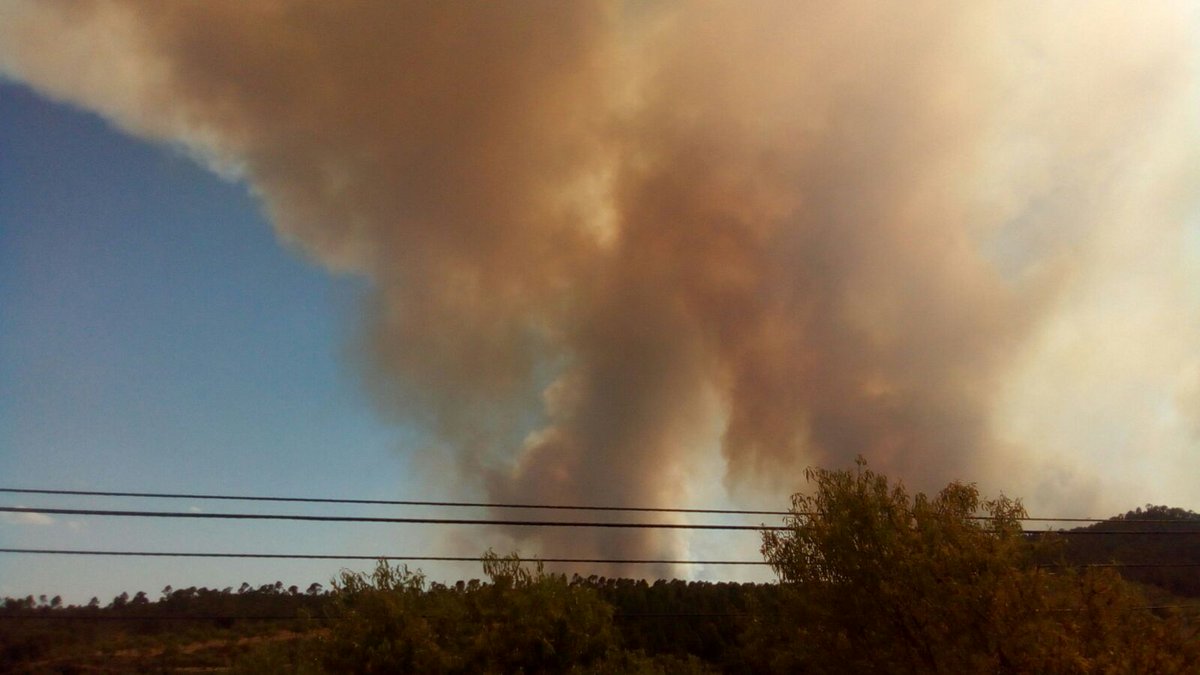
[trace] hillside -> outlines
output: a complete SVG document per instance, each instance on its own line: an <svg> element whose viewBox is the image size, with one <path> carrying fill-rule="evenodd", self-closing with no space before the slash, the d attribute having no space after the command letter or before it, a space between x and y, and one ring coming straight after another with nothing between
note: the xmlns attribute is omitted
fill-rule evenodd
<svg viewBox="0 0 1200 675"><path fill-rule="evenodd" d="M1176 595L1194 598L1200 597L1200 514L1183 509L1161 506L1148 505L1100 522L1074 529L1075 534L1066 537L1065 556L1071 564L1115 564L1121 575L1131 581L1160 587ZM1124 534L1107 534L1117 531Z"/></svg>

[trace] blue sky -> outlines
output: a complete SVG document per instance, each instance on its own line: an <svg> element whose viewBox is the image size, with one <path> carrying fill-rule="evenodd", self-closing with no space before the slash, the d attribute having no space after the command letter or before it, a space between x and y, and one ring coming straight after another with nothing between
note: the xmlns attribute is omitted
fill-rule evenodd
<svg viewBox="0 0 1200 675"><path fill-rule="evenodd" d="M392 498L408 489L405 456L414 438L380 421L363 395L347 352L362 281L331 275L281 247L245 186L221 180L170 148L154 146L119 133L91 114L47 101L21 86L2 84L0 93L0 482L11 487ZM292 528L276 524L176 523L170 521L56 518L53 525L23 524L12 518L0 525L0 546L12 547L112 548L321 552L337 542L371 554L374 533ZM98 558L63 559L0 554L0 595L60 593L69 599L178 584L237 585L242 581L326 581L337 566L321 565L156 563ZM5 496L5 504L189 508L197 504Z"/></svg>

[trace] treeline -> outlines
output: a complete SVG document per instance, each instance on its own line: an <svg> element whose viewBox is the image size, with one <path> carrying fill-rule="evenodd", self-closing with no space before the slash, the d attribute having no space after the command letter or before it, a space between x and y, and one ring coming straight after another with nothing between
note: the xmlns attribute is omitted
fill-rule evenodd
<svg viewBox="0 0 1200 675"><path fill-rule="evenodd" d="M1100 564L1117 563L1125 566L1119 568L1121 575L1129 581L1161 588L1175 595L1200 599L1200 537L1200 514L1187 510L1162 506L1148 505L1126 513L1076 530L1089 531L1094 534L1071 536L1066 543L1065 556L1071 564ZM1119 532L1123 534L1095 534L1097 532Z"/></svg>
<svg viewBox="0 0 1200 675"><path fill-rule="evenodd" d="M544 671L566 670L571 662L590 663L597 657L609 668L663 670L735 669L741 659L741 639L752 613L762 613L775 596L773 584L555 576L512 558L485 557L488 581L472 580L450 585L426 584L419 572L381 562L370 575L345 573L328 588L316 583L305 589L275 583L258 587L165 589L152 601L146 593L122 594L102 605L97 598L85 606L67 606L48 598L5 599L0 615L0 672L63 672L71 669L156 672L185 667L235 667L250 672L285 671L338 672L389 671L401 662L414 672L488 670L487 664ZM368 660L348 646L365 641L407 645L426 660L377 649ZM301 637L285 644L236 648L237 640L285 630ZM224 648L184 656L178 648L190 644L217 642ZM533 649L551 634L552 654ZM526 647L514 648L515 634L528 635ZM574 633L584 646L574 650L566 644Z"/></svg>
<svg viewBox="0 0 1200 675"><path fill-rule="evenodd" d="M7 614L26 614L33 615L53 613L58 616L151 618L172 615L193 616L214 615L278 615L321 604L320 598L326 594L321 583L314 583L302 592L296 585L285 589L279 581L256 588L245 582L235 591L231 586L221 590L204 587L193 587L177 589L167 585L161 592L161 597L151 600L145 591L140 591L132 596L123 592L104 605L95 597L84 606L64 606L59 596L49 599L45 596L3 599L3 611Z"/></svg>
<svg viewBox="0 0 1200 675"><path fill-rule="evenodd" d="M7 599L1 612L0 670L9 672L165 672L186 667L246 672L363 673L587 672L692 673L985 673L1200 672L1200 615L1166 592L1123 580L1118 570L1139 582L1162 583L1177 594L1195 594L1195 568L1165 568L1183 574L1154 577L1159 568L1084 568L1079 563L1196 561L1195 534L1143 535L1028 536L1023 529L1024 510L1016 500L982 498L971 485L952 484L937 495L912 494L860 464L852 471L809 471L814 492L794 497L787 529L764 534L762 552L780 579L770 584L657 581L548 574L535 562L488 553L482 560L485 579L446 585L427 582L420 572L381 561L372 573L344 572L327 587L284 588L282 584L222 589L163 589L159 598L121 595L105 606L65 607L53 598ZM1195 531L1196 513L1150 506L1091 527L1091 531Z"/></svg>
<svg viewBox="0 0 1200 675"><path fill-rule="evenodd" d="M97 598L82 606L65 606L59 598L6 598L0 608L0 672L163 672L178 667L229 667L241 650L232 648L238 640L285 629L301 632L309 629L303 617L321 615L330 598L320 584L313 584L304 591L278 582L256 588L244 583L239 589L181 588L166 587L153 600L144 592L122 593L105 604ZM211 641L221 642L220 647L183 654L184 646Z"/></svg>

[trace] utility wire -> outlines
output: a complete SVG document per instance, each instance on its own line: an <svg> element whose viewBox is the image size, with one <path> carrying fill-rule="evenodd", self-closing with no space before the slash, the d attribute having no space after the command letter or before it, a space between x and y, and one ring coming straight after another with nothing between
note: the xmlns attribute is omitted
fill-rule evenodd
<svg viewBox="0 0 1200 675"><path fill-rule="evenodd" d="M450 501L291 497L190 493L103 491L0 487L0 493L141 498L246 501L287 503L338 504L508 509L659 513L734 515L803 516L820 515L812 512L795 512L784 510L765 510L584 505ZM1112 518L1066 517L1031 517L1015 519L1027 522L1065 522L1096 523L1109 522ZM1117 519L1115 522L1148 524L1170 522L1188 522L1157 519L1130 519ZM973 520L995 520L989 516L972 516Z"/></svg>
<svg viewBox="0 0 1200 675"><path fill-rule="evenodd" d="M611 522L446 518L336 516L291 514L233 513L176 512L17 507L0 506L0 512L125 517L254 520L278 520L320 522L346 522L412 524L510 526L525 527L577 527L651 529L739 530L744 531L785 530L790 528L783 526L716 524L660 523Z"/></svg>
<svg viewBox="0 0 1200 675"><path fill-rule="evenodd" d="M128 517L252 520L275 520L317 522L349 522L370 523L536 527L654 529L741 531L785 531L793 528L785 525L765 525L620 522L445 518L338 516L292 514L222 513L46 508L0 506L0 512ZM1200 529L1188 530L1082 530L1023 530L1026 535L1151 535L1155 536L1200 534Z"/></svg>
<svg viewBox="0 0 1200 675"><path fill-rule="evenodd" d="M430 562L482 562L483 558L479 556L431 556L385 555L297 554L181 552L106 550L71 550L15 548L0 548L0 553L68 555L143 557L224 558L327 560L392 560ZM532 557L527 562L598 564L665 564L696 565L769 565L766 560L695 560L673 559L622 559L588 558Z"/></svg>
<svg viewBox="0 0 1200 675"><path fill-rule="evenodd" d="M243 559L347 560L389 560L427 562L482 562L483 558L479 556L462 556L330 554L258 553L228 552L169 552L163 551L0 548L0 553L47 555L130 557L226 558ZM526 562L593 564L655 564L733 566L763 566L772 564L765 560L714 560L666 559L567 558L563 557L530 557ZM1111 563L1058 563L1039 566L1057 568L1200 568L1200 562L1115 562Z"/></svg>
<svg viewBox="0 0 1200 675"><path fill-rule="evenodd" d="M217 494L88 491L78 490L30 489L0 487L0 493L87 496L214 500L336 504L415 506L465 508L526 509L658 513L680 513L742 515L790 515L790 511L726 509L604 506L596 505L567 505L454 501L397 500L286 497L268 496L245 496Z"/></svg>

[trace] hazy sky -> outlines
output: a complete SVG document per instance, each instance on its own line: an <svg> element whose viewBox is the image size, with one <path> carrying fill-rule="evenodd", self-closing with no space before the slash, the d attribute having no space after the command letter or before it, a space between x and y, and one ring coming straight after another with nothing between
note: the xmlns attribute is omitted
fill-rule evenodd
<svg viewBox="0 0 1200 675"><path fill-rule="evenodd" d="M393 3L333 9L324 3L7 2L0 10L0 254L0 482L13 486L393 498L427 497L657 506L783 506L807 465L845 466L857 455L922 490L959 478L1024 499L1037 515L1105 515L1151 502L1199 509L1200 441L1200 19L1188 3L846 3L833 7L787 3ZM3 546L305 552L476 554L489 545L557 555L754 557L755 543L676 535L499 530L437 534L428 529L17 517L0 521ZM0 555L0 594L66 593L71 597L174 585L326 581L337 565L145 563ZM90 500L5 498L7 505L97 504ZM183 504L176 507L246 511L237 505Z"/></svg>

